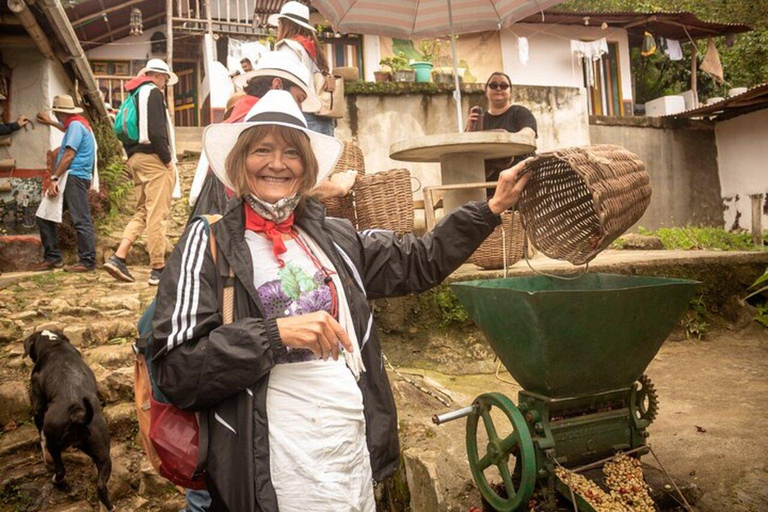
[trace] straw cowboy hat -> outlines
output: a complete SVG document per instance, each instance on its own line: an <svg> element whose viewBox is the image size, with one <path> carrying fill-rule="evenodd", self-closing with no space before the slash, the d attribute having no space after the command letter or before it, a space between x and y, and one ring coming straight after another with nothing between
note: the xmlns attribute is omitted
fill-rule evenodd
<svg viewBox="0 0 768 512"><path fill-rule="evenodd" d="M304 116L290 93L283 90L270 90L250 110L242 123L209 125L205 130L203 136L203 147L210 166L219 180L228 188L234 189L226 175L225 164L227 157L242 133L250 128L266 125L277 125L300 130L309 136L312 149L318 162L317 184L325 179L334 168L342 152L343 143L338 139L309 130Z"/></svg>
<svg viewBox="0 0 768 512"><path fill-rule="evenodd" d="M145 76L149 72L161 73L167 75L169 78L167 85L175 85L178 81L178 76L172 72L168 64L161 59L151 59L147 62L146 66L139 71L137 76Z"/></svg>
<svg viewBox="0 0 768 512"><path fill-rule="evenodd" d="M302 89L307 96L302 105L302 111L307 112L317 112L322 106L321 101L310 84L313 84L311 72L297 58L286 52L271 51L266 53L261 57L253 71L237 76L233 80L237 87L244 88L252 78L263 76L271 76L291 81Z"/></svg>
<svg viewBox="0 0 768 512"><path fill-rule="evenodd" d="M68 95L56 95L53 100L53 105L50 110L54 112L64 113L69 114L78 114L83 112L83 109L76 106L72 96Z"/></svg>
<svg viewBox="0 0 768 512"><path fill-rule="evenodd" d="M314 32L317 30L309 22L310 14L309 7L297 1L289 1L282 6L280 13L271 15L268 19L268 24L272 26L278 26L278 20L282 18L287 19Z"/></svg>

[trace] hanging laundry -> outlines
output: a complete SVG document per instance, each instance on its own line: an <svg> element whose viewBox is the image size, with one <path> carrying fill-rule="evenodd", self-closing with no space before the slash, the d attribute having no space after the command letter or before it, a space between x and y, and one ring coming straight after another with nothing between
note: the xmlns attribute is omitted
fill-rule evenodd
<svg viewBox="0 0 768 512"><path fill-rule="evenodd" d="M724 74L718 51L711 36L708 39L708 45L706 54L700 66L701 70L706 72L711 75L720 82L724 82Z"/></svg>
<svg viewBox="0 0 768 512"><path fill-rule="evenodd" d="M526 66L529 59L529 45L527 37L518 37L517 41L518 45L519 58L522 64Z"/></svg>
<svg viewBox="0 0 768 512"><path fill-rule="evenodd" d="M606 38L602 38L595 41L587 42L576 40L571 40L571 52L578 57L589 61L586 67L587 71L587 81L590 86L594 86L594 79L592 62L601 59L603 55L609 52Z"/></svg>
<svg viewBox="0 0 768 512"><path fill-rule="evenodd" d="M678 40L666 39L662 39L662 47L665 54L670 60L674 61L678 61L683 59L683 55L681 45Z"/></svg>

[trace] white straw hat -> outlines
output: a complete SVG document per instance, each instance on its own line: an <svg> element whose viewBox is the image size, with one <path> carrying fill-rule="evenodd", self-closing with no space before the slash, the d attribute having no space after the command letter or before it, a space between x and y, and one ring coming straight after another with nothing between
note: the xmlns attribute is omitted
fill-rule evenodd
<svg viewBox="0 0 768 512"><path fill-rule="evenodd" d="M167 63L161 59L151 59L147 62L146 66L139 71L137 76L145 76L147 72L155 72L165 74L169 76L168 85L170 86L175 85L178 81L178 76L174 73L171 70Z"/></svg>
<svg viewBox="0 0 768 512"><path fill-rule="evenodd" d="M310 84L313 84L311 72L292 53L272 51L264 54L257 63L253 71L237 76L233 80L237 87L244 88L250 79L263 76L271 76L291 81L302 89L307 96L301 106L304 112L317 112L322 106L321 101Z"/></svg>
<svg viewBox="0 0 768 512"><path fill-rule="evenodd" d="M293 22L314 32L317 30L309 22L310 14L309 7L297 1L289 1L282 6L280 13L271 15L268 19L268 24L272 26L277 26L279 19L284 18Z"/></svg>
<svg viewBox="0 0 768 512"><path fill-rule="evenodd" d="M250 128L266 125L278 125L302 131L309 137L312 149L318 162L317 184L325 179L334 168L342 152L343 143L338 139L309 130L305 118L291 94L283 90L270 90L250 110L242 123L224 124L213 124L206 127L203 136L203 147L210 166L219 180L228 188L234 189L226 174L226 159L242 133Z"/></svg>
<svg viewBox="0 0 768 512"><path fill-rule="evenodd" d="M53 105L50 110L57 112L71 114L78 114L83 112L83 109L76 106L72 96L68 95L56 95L53 100Z"/></svg>

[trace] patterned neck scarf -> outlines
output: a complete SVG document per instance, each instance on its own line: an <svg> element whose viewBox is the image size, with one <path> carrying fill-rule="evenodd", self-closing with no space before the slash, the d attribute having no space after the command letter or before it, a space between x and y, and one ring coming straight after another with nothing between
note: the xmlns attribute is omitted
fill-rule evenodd
<svg viewBox="0 0 768 512"><path fill-rule="evenodd" d="M299 199L297 196L282 199L273 205L251 195L244 196L245 202L244 208L245 212L245 229L259 233L263 233L272 243L273 254L277 260L281 269L285 264L280 255L288 251L282 238L283 234L292 234L294 218L293 211Z"/></svg>

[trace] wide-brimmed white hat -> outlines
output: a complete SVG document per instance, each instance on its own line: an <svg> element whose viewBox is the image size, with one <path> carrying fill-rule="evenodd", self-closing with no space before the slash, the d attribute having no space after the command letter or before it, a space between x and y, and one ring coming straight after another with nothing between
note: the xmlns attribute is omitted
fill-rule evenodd
<svg viewBox="0 0 768 512"><path fill-rule="evenodd" d="M167 85L175 85L178 81L178 76L174 73L171 70L167 63L161 59L151 59L147 62L146 66L139 71L137 76L145 76L147 72L155 72L165 74L170 77L169 78Z"/></svg>
<svg viewBox="0 0 768 512"><path fill-rule="evenodd" d="M317 184L325 179L334 168L342 152L343 144L339 139L308 130L304 116L290 93L283 90L269 90L251 109L245 117L245 121L241 123L208 125L203 133L203 147L210 166L219 180L228 188L234 189L226 174L226 159L242 133L250 128L266 125L278 125L302 131L309 137L312 149L318 162Z"/></svg>
<svg viewBox="0 0 768 512"><path fill-rule="evenodd" d="M82 108L76 106L72 96L68 95L56 95L53 100L53 104L50 110L57 112L71 114L78 114L83 112Z"/></svg>
<svg viewBox="0 0 768 512"><path fill-rule="evenodd" d="M309 29L314 32L317 30L309 22L310 14L309 7L297 1L289 1L283 5L279 13L271 15L268 19L268 24L277 27L279 19L284 18L289 20L301 26Z"/></svg>
<svg viewBox="0 0 768 512"><path fill-rule="evenodd" d="M292 53L272 51L264 54L255 66L254 70L235 77L233 81L237 87L244 88L250 79L257 77L266 76L276 77L290 81L300 87L306 95L306 99L301 104L303 112L317 112L322 106L321 101L310 84L313 84L311 72Z"/></svg>

